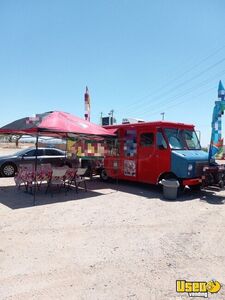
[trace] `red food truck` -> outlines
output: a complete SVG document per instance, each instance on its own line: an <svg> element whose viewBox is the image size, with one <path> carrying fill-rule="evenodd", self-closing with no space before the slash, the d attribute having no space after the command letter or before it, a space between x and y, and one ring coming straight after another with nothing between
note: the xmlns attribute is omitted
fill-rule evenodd
<svg viewBox="0 0 225 300"><path fill-rule="evenodd" d="M159 121L155 122L143 122L132 124L125 124L109 126L104 127L117 134L117 138L108 146L108 150L104 159L104 168L101 173L101 178L106 181L109 177L153 184L158 184L163 179L168 179L175 178L180 181L180 185L196 186L201 184L201 179L203 168L208 165L208 153L201 150L201 147L193 125L172 122Z"/></svg>

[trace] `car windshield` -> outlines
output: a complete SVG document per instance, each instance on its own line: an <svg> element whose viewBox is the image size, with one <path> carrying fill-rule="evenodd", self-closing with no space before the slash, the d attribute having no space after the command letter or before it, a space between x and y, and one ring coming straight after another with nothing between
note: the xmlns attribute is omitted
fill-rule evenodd
<svg viewBox="0 0 225 300"><path fill-rule="evenodd" d="M200 144L195 131L193 130L187 129L167 128L164 130L168 140L171 149L182 150L187 150L185 149L194 150L200 150L201 148Z"/></svg>

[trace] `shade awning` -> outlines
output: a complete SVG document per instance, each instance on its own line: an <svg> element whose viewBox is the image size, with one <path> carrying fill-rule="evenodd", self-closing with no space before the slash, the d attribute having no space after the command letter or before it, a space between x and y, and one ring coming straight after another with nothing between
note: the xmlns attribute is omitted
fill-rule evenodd
<svg viewBox="0 0 225 300"><path fill-rule="evenodd" d="M115 135L108 130L96 124L92 123L73 115L69 113L57 111L52 111L39 114L35 115L35 117L27 117L19 119L0 128L0 134L26 134L33 135L38 133L48 135L46 134L51 134L59 136L65 136L69 133L72 133L84 135L110 136Z"/></svg>

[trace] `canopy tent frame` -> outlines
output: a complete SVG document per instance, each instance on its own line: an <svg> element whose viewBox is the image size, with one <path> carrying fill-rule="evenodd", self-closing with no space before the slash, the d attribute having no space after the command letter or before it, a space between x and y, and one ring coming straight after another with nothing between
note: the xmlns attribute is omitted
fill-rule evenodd
<svg viewBox="0 0 225 300"><path fill-rule="evenodd" d="M22 136L29 135L27 136L31 136L35 138L35 153L34 172L34 190L30 192L33 196L33 206L37 205L36 204L37 181L37 176L38 156L38 148L39 150L38 144L40 139L42 135L42 131L31 134L22 134ZM104 140L118 140L118 139L115 135L113 136L111 135L107 137L103 136L94 135L74 134L73 138L75 138L75 136L81 140L90 140L95 141ZM63 134L64 135L60 136L57 137L65 139L71 138L71 134L68 138L68 136L66 132L62 132ZM56 137L55 136L53 132L53 136L52 136L51 132L48 132L48 135L45 136L51 137ZM118 189L118 177L117 175L116 179L117 191ZM10 135L7 133L1 133L1 135ZM99 157L94 157L94 159L95 159ZM66 148L66 152L67 154L67 150ZM117 174L118 176L118 171Z"/></svg>
<svg viewBox="0 0 225 300"><path fill-rule="evenodd" d="M64 112L53 111L37 115L35 119L34 118L30 121L31 118L27 117L17 120L4 126L0 128L0 135L27 135L32 136L37 138L35 144L36 148L35 167L35 186L33 196L33 205L35 205L36 194L37 186L37 154L39 137L44 136L66 138L77 137L85 139L103 139L107 137L115 138L115 134L100 126L89 122L84 120L80 118ZM49 123L49 127L47 126Z"/></svg>

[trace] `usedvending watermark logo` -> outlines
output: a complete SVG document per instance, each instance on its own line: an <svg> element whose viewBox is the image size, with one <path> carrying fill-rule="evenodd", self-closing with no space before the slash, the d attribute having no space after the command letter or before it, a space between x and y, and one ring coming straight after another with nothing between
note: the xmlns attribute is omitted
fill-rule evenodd
<svg viewBox="0 0 225 300"><path fill-rule="evenodd" d="M214 280L207 282L201 281L203 282L195 281L177 280L176 283L176 289L177 293L188 293L189 297L201 297L208 298L208 293L209 293L213 294L218 293L221 288L221 284L218 281Z"/></svg>

